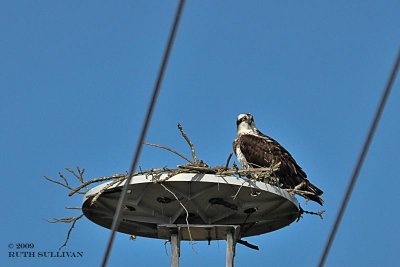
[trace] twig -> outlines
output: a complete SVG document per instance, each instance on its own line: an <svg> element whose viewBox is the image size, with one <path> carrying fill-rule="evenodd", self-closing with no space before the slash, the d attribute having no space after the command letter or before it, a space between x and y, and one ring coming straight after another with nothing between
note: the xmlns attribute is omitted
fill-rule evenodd
<svg viewBox="0 0 400 267"><path fill-rule="evenodd" d="M190 239L190 243L192 244L192 248L194 251L193 245L193 241L190 229L188 220L189 216L189 213L185 206L182 203L178 198L174 192L173 192L169 189L162 183L160 183L161 186L170 193L172 194L182 207L185 210L186 214L186 218L185 218L188 230L189 237Z"/></svg>
<svg viewBox="0 0 400 267"><path fill-rule="evenodd" d="M78 167L77 166L78 174L76 172L69 168L66 168L66 170L72 174L74 176L81 182L83 186L79 187L79 190L77 190L73 193L85 194L87 192L80 192L81 189L87 186L83 179L84 171L86 170L82 169L82 170ZM68 180L64 175L63 173L59 172L59 176L64 182L64 183L54 180L46 176L44 176L45 179L51 182L55 183L64 187L72 191L74 191L74 187L73 189L68 182ZM89 183L86 184L90 184L90 181Z"/></svg>
<svg viewBox="0 0 400 267"><path fill-rule="evenodd" d="M243 186L247 181L244 181L239 188L234 196L233 195L233 200L235 200L240 191Z"/></svg>
<svg viewBox="0 0 400 267"><path fill-rule="evenodd" d="M83 169L81 170L78 165L77 168L77 169L79 173L79 175L82 179L81 180L82 184L84 181L83 182L83 177L85 170L86 169Z"/></svg>
<svg viewBox="0 0 400 267"><path fill-rule="evenodd" d="M183 128L181 124L179 122L178 124L178 128L181 133L181 134L184 138L188 144L191 150L192 155L193 159L193 160L195 163L199 162L198 158L195 152L194 146L193 144L187 136L185 132L184 133Z"/></svg>
<svg viewBox="0 0 400 267"><path fill-rule="evenodd" d="M46 176L44 176L45 179L49 181L60 185L69 189L70 189L70 187L62 183L52 179Z"/></svg>
<svg viewBox="0 0 400 267"><path fill-rule="evenodd" d="M49 223L60 223L58 222L66 223L70 223L76 220L78 218L76 217L70 217L66 218L53 218L53 220L49 221L51 220L45 220Z"/></svg>
<svg viewBox="0 0 400 267"><path fill-rule="evenodd" d="M118 179L122 177L127 177L127 174L116 174L109 176L105 176L98 178L93 179L86 182L85 182L76 188L70 188L71 190L68 196L71 196L75 194L76 193L85 194L80 192L79 192L82 188L86 187L91 184L106 181L111 180Z"/></svg>
<svg viewBox="0 0 400 267"><path fill-rule="evenodd" d="M85 170L83 168L82 172L78 166L77 169L79 174L75 173L75 171L71 170L73 169L67 168L65 169L72 174L74 176L82 183L84 183L83 178L84 177L82 177Z"/></svg>
<svg viewBox="0 0 400 267"><path fill-rule="evenodd" d="M83 208L79 207L74 207L66 206L65 209L77 210L81 210Z"/></svg>
<svg viewBox="0 0 400 267"><path fill-rule="evenodd" d="M67 245L68 242L71 234L76 222L83 217L83 214L79 215L81 216L76 217L76 218L72 223L70 228L67 234L67 236L65 240L65 241L61 247L59 247L59 250Z"/></svg>
<svg viewBox="0 0 400 267"><path fill-rule="evenodd" d="M275 185L271 179L271 174L281 166L277 164L272 167L264 168L249 168L245 169L231 168L226 169L226 166L207 167L206 163L204 166L187 164L188 165L177 165L178 169L170 169L166 167L153 169L143 170L138 171L132 176L141 175L151 176L154 183L161 183L178 174L187 172L188 173L203 173L219 175L239 175L239 177L247 176L251 179L261 180L262 179L267 183ZM45 176L46 179L69 189L70 189L69 197L76 193L84 194L86 192L80 192L81 189L91 184L111 180L115 180L106 186L99 192L95 196L92 200L92 204L96 201L101 194L112 186L127 179L127 174L113 174L115 175L97 178L90 180L73 189L68 185L52 179ZM315 195L311 192L303 191L296 189L283 189L292 194L297 194L306 198L311 195ZM233 197L235 199L244 183ZM160 178L163 173L164 174L169 174L161 179ZM82 171L78 172L82 174ZM61 173L61 177L63 177Z"/></svg>
<svg viewBox="0 0 400 267"><path fill-rule="evenodd" d="M228 170L230 161L233 155L233 152L231 152L226 162L225 169L225 171Z"/></svg>
<svg viewBox="0 0 400 267"><path fill-rule="evenodd" d="M59 248L59 250L67 245L68 242L72 231L75 225L75 223L83 217L83 214L81 214L81 215L77 217L61 218L55 218L51 221L46 220L47 222L52 223L60 223L58 222L67 223L72 223L70 227L65 240L63 244Z"/></svg>
<svg viewBox="0 0 400 267"><path fill-rule="evenodd" d="M74 189L71 188L69 195L70 196L74 195L75 193L79 193L79 190L91 184L105 181L114 180L118 180L122 181L126 179L127 179L128 175L126 174L114 174L110 176L104 176L99 178L95 178L86 182ZM156 168L144 170L140 170L139 172L135 172L132 176L143 175L159 175L163 173L171 173L178 170L171 169L164 167L162 168Z"/></svg>
<svg viewBox="0 0 400 267"><path fill-rule="evenodd" d="M171 152L175 154L184 159L190 163L194 163L192 161L187 158L187 157L180 153L175 150L172 149L164 146L162 145L150 143L144 142L145 145L161 148Z"/></svg>
<svg viewBox="0 0 400 267"><path fill-rule="evenodd" d="M73 190L73 188L67 183L69 182L65 182L65 184L62 183L58 181L52 179L46 176L44 176L45 179L49 181L60 185L68 189ZM60 173L60 177L63 179L65 179L64 181L66 181L66 178ZM84 194L84 192L76 192L80 194Z"/></svg>
<svg viewBox="0 0 400 267"><path fill-rule="evenodd" d="M178 165L178 168L183 169L189 172L192 171L212 174L223 175L241 174L246 175L255 174L253 173L260 174L267 174L275 170L275 166L272 168L268 167L262 168L258 168L238 169L234 168L226 170L224 166L210 167L193 166L187 165Z"/></svg>
<svg viewBox="0 0 400 267"><path fill-rule="evenodd" d="M116 180L112 181L106 185L98 192L95 195L92 199L90 205L93 205L95 203L102 193L103 193L108 189L111 187L124 181L127 177L122 177Z"/></svg>
<svg viewBox="0 0 400 267"><path fill-rule="evenodd" d="M59 172L58 175L59 173L59 177L63 179L66 186L69 186L69 184L67 180L63 174L64 173Z"/></svg>

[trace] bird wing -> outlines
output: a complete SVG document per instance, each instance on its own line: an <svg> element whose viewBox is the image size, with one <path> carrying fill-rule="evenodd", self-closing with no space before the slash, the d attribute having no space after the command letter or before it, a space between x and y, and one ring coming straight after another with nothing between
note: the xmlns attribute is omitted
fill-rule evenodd
<svg viewBox="0 0 400 267"><path fill-rule="evenodd" d="M323 191L308 181L306 173L302 169L296 162L289 152L276 141L273 139L263 134L259 136L244 134L237 138L234 143L234 147L239 146L241 151L247 162L252 167L270 167L280 162L279 170L274 173L279 177L284 188L294 188L301 183L305 184L301 189L310 192L316 195L310 195L305 197L317 202L322 205L324 201L318 196L323 194Z"/></svg>
<svg viewBox="0 0 400 267"><path fill-rule="evenodd" d="M296 162L289 152L276 141L269 137L264 135L260 137L253 135L242 135L239 140L240 148L248 163L253 165L253 167L269 167L278 163L280 163L280 171L279 175L283 177L296 176L300 176L305 179L307 176L305 172L302 169Z"/></svg>

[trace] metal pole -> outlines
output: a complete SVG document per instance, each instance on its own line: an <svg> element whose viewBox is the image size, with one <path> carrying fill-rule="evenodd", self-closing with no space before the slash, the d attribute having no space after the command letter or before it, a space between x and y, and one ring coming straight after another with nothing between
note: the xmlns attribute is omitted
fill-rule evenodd
<svg viewBox="0 0 400 267"><path fill-rule="evenodd" d="M180 242L178 234L178 232L171 234L171 267L179 267L180 246Z"/></svg>
<svg viewBox="0 0 400 267"><path fill-rule="evenodd" d="M235 244L233 236L233 233L230 231L228 231L226 237L227 242L226 247L226 267L233 267L234 265L235 248Z"/></svg>

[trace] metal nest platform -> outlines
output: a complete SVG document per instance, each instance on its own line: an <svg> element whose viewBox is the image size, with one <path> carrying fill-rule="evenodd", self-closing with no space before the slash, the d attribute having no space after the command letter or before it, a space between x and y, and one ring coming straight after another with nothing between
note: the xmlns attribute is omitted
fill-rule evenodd
<svg viewBox="0 0 400 267"><path fill-rule="evenodd" d="M299 217L299 205L295 197L280 188L261 182L230 176L223 176L207 174L182 173L167 179L167 174L155 177L151 175L141 175L133 177L128 189L128 198L125 204L120 226L117 231L138 236L163 239L170 239L174 233L179 232L179 240L221 240L227 238L227 232L232 232L236 241L242 237L258 235L277 230L288 225ZM123 185L113 186L103 192L93 205L89 205L94 196L109 183L105 183L93 188L85 194L82 211L86 217L95 223L107 228L111 228L113 218ZM162 184L155 181L163 181Z"/></svg>

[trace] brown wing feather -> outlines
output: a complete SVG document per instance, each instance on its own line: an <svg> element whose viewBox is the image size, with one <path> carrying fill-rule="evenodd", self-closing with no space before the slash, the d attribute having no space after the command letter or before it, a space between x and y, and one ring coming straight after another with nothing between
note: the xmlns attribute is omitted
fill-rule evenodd
<svg viewBox="0 0 400 267"><path fill-rule="evenodd" d="M242 152L245 156L247 161L254 167L270 167L272 164L281 163L279 175L283 177L300 176L305 179L307 176L306 174L296 162L287 150L282 147L279 143L272 139L260 139L259 137L251 135L242 135L240 138L240 148Z"/></svg>
<svg viewBox="0 0 400 267"><path fill-rule="evenodd" d="M281 163L280 168L276 175L280 177L284 187L292 188L304 181L308 190L320 196L323 192L307 180L307 175L297 163L288 151L272 138L264 135L266 139L251 135L241 135L239 142L241 151L249 164L253 167L270 167L272 164Z"/></svg>

